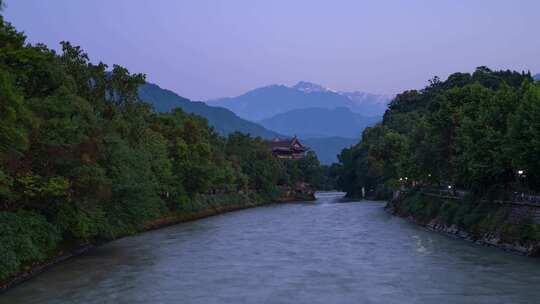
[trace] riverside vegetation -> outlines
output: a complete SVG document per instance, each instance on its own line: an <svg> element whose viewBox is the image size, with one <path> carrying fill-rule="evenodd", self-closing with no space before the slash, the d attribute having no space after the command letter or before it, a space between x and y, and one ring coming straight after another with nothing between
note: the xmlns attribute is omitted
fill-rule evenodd
<svg viewBox="0 0 540 304"><path fill-rule="evenodd" d="M339 156L340 164L335 167L339 172L338 184L352 197L361 196L362 187L372 190L372 197L388 199L394 190L415 188L399 200L389 203L397 214L413 217L417 221L424 224L435 222L471 233L477 238L491 235L503 242L536 243L540 242L540 226L527 215L523 216L516 222L509 219L510 208L492 202L501 200L510 201L516 198L515 193L538 193L540 189L540 96L540 82L535 82L530 73L521 73L510 71L493 71L486 67L478 67L474 73L457 73L450 75L445 82L435 77L425 89L406 91L398 95L390 104L381 123L364 131L361 141L349 149L344 149ZM432 187L440 187L464 190L468 195L462 200L447 200L421 196L422 192Z"/></svg>
<svg viewBox="0 0 540 304"><path fill-rule="evenodd" d="M192 214L212 208L237 204L252 205L272 201L278 198L281 189L292 186L301 181L317 186L322 182L322 170L315 155L311 152L302 161L290 162L274 159L262 139L238 133L225 137L219 136L203 118L175 109L167 113L156 113L149 104L139 100L137 90L145 81L145 75L129 73L125 68L115 65L110 69L103 63L93 64L83 49L62 41L62 52L58 53L41 44L29 45L23 33L19 32L0 16L0 282L6 282L16 274L52 257L85 244L94 244L142 231L163 219Z"/></svg>

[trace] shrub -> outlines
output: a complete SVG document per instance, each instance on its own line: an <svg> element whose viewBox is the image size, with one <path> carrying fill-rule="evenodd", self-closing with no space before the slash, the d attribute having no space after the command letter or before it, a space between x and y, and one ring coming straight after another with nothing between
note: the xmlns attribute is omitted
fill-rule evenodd
<svg viewBox="0 0 540 304"><path fill-rule="evenodd" d="M18 212L0 212L0 231L2 231L0 238L0 280L4 279L15 273L25 264L33 261L46 259L57 246L61 239L61 236L56 227L47 222L45 218L37 213L26 211L20 211Z"/></svg>
<svg viewBox="0 0 540 304"><path fill-rule="evenodd" d="M441 206L439 216L447 225L450 225L454 223L455 214L459 208L459 207L455 202L447 201Z"/></svg>
<svg viewBox="0 0 540 304"><path fill-rule="evenodd" d="M63 232L67 239L73 239L84 242L88 242L97 238L106 238L106 231L110 228L108 225L105 213L99 204L86 202L78 204L65 203L60 205L58 213L56 215L55 223L59 230Z"/></svg>
<svg viewBox="0 0 540 304"><path fill-rule="evenodd" d="M523 241L535 241L540 240L540 225L534 223L531 218L525 218L519 223L518 227L519 239Z"/></svg>

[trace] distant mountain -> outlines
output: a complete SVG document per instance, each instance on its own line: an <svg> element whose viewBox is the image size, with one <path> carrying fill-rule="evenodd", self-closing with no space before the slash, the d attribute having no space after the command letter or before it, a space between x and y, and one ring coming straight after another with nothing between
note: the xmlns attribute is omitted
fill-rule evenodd
<svg viewBox="0 0 540 304"><path fill-rule="evenodd" d="M332 137L327 137L325 138L315 138L301 139L304 144L308 146L311 150L315 151L321 163L328 165L337 162L337 156L341 151L343 149L351 146L359 142L359 138L355 139L354 138Z"/></svg>
<svg viewBox="0 0 540 304"><path fill-rule="evenodd" d="M321 92L332 91L331 89L325 88L320 85L304 81L301 81L291 88L304 92L305 93Z"/></svg>
<svg viewBox="0 0 540 304"><path fill-rule="evenodd" d="M293 110L311 108L321 108L332 109L340 107L348 108L352 111L367 116L377 116L383 114L387 104L390 100L391 96L383 95L379 95L357 92L348 93L335 91L310 82L302 81L292 87L281 85L273 85L255 89L237 97L232 97L217 99L206 102L211 105L221 106L231 110L241 117L253 121L257 121L273 117L278 114Z"/></svg>
<svg viewBox="0 0 540 304"><path fill-rule="evenodd" d="M288 130L287 133L271 129L241 118L231 111L221 107L210 106L202 102L195 102L180 96L172 91L161 88L157 84L147 83L139 88L139 97L144 101L151 103L158 112L166 112L178 107L187 112L199 115L207 119L217 132L224 135L237 131L268 139L279 137L291 136L297 134L312 150L316 152L320 161L325 164L330 164L337 161L336 155L344 148L352 145L358 142L359 135L366 125L376 122L377 118L364 116L354 113L347 108L309 108L304 110L287 112L268 120L269 124L276 123L283 119L283 127L278 129ZM299 83L293 91L293 95L300 96L307 94L327 94L327 88L313 86L309 83ZM330 100L343 100L344 96L334 93L338 97L334 96ZM323 102L323 100L310 95L310 99ZM283 86L277 86L286 88L287 92L291 93L291 88ZM302 122L295 126L293 121ZM340 136L331 136L337 134Z"/></svg>
<svg viewBox="0 0 540 304"><path fill-rule="evenodd" d="M535 75L532 77L536 80L540 80L540 73Z"/></svg>
<svg viewBox="0 0 540 304"><path fill-rule="evenodd" d="M343 107L333 109L319 108L312 108L298 109L278 114L270 118L262 120L259 123L264 127L286 135L296 135L302 138L325 137L330 137L335 136L351 138L359 138L363 130L368 126L379 122L382 118L381 116L373 117L366 117L353 112L347 108Z"/></svg>
<svg viewBox="0 0 540 304"><path fill-rule="evenodd" d="M277 133L266 129L258 124L246 120L239 117L234 113L227 109L220 107L216 107L210 106L202 102L195 102L180 96L170 90L162 89L157 84L148 83L139 87L139 96L141 100L151 103L157 112L167 112L175 108L182 108L185 112L197 114L207 119L210 124L219 134L226 135L237 131L255 136L259 136L263 138L270 139L277 136L282 136Z"/></svg>
<svg viewBox="0 0 540 304"><path fill-rule="evenodd" d="M340 92L340 94L348 97L354 104L353 109L358 106L358 109L361 109L361 113L366 116L376 116L384 114L387 108L388 104L392 97L388 95L380 95L363 92L356 91L354 92Z"/></svg>

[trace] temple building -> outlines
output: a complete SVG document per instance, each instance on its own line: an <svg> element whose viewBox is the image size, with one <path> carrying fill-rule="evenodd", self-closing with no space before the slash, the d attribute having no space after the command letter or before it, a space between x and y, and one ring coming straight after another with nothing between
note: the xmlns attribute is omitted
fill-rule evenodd
<svg viewBox="0 0 540 304"><path fill-rule="evenodd" d="M281 139L277 137L270 141L268 141L268 145L271 150L273 155L278 158L283 159L300 159L304 158L306 152L310 149L303 145L296 136L289 139Z"/></svg>

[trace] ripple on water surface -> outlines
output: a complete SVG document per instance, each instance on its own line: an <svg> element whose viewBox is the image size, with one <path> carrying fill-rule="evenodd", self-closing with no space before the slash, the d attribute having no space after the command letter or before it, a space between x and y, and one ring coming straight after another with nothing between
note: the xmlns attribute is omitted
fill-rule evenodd
<svg viewBox="0 0 540 304"><path fill-rule="evenodd" d="M320 194L316 202L273 205L230 213L166 228L119 240L98 248L87 254L58 265L32 280L0 295L0 303L279 303L531 303L540 303L540 261L510 254L426 231L402 219L391 216L384 212L382 202L341 202L337 194Z"/></svg>

